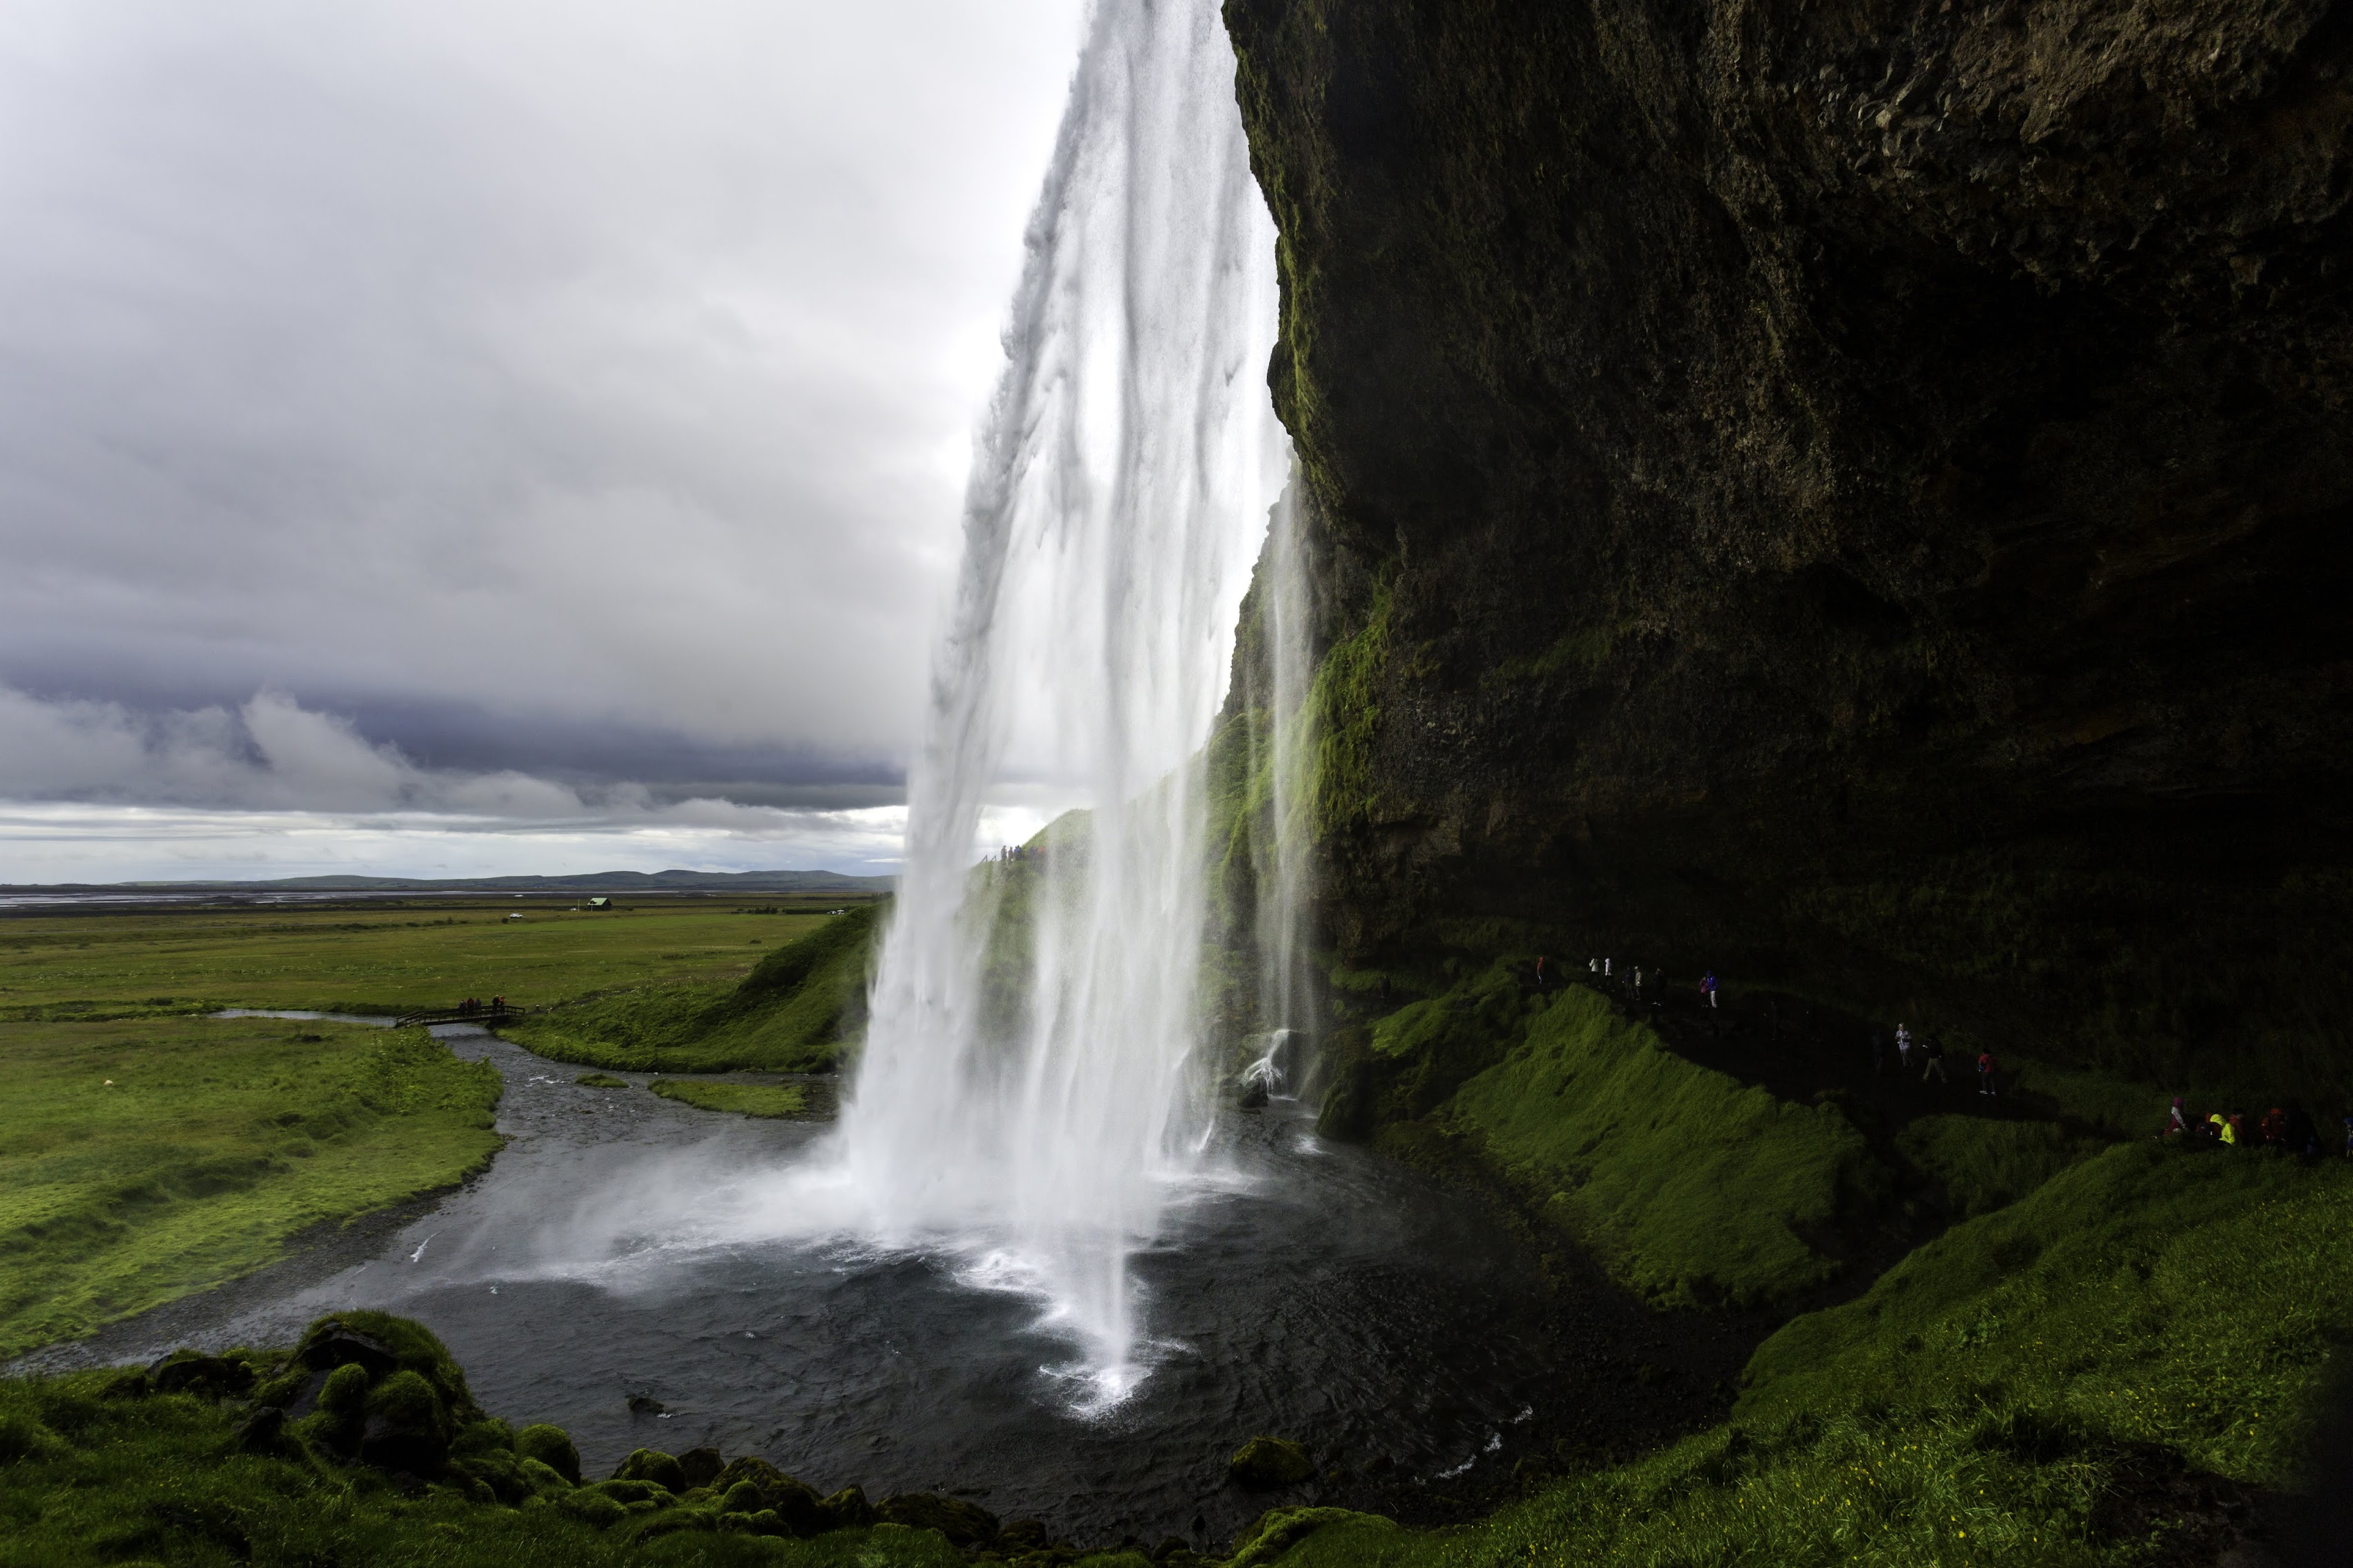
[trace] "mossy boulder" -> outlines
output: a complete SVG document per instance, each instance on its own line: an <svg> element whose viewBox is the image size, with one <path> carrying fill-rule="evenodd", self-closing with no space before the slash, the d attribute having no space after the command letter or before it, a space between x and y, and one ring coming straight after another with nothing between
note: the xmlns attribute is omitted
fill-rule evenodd
<svg viewBox="0 0 2353 1568"><path fill-rule="evenodd" d="M766 1459L746 1456L730 1462L711 1480L711 1488L721 1496L723 1510L744 1512L774 1511L794 1535L809 1536L839 1526L813 1489L785 1474Z"/></svg>
<svg viewBox="0 0 2353 1568"><path fill-rule="evenodd" d="M596 1491L627 1507L643 1504L665 1507L675 1500L675 1494L659 1482L641 1478L617 1478L592 1484L584 1489Z"/></svg>
<svg viewBox="0 0 2353 1568"><path fill-rule="evenodd" d="M913 1529L936 1531L957 1547L986 1545L998 1535L998 1521L988 1510L965 1500L929 1493L912 1493L886 1497L876 1506L881 1521Z"/></svg>
<svg viewBox="0 0 2353 1568"><path fill-rule="evenodd" d="M596 1089L625 1089L630 1087L628 1081L609 1074L602 1073L590 1073L578 1076L575 1080L577 1085Z"/></svg>
<svg viewBox="0 0 2353 1568"><path fill-rule="evenodd" d="M579 1454L571 1438L562 1428L548 1424L534 1424L524 1427L515 1435L514 1447L520 1456L545 1466L570 1485L579 1485L581 1472Z"/></svg>
<svg viewBox="0 0 2353 1568"><path fill-rule="evenodd" d="M726 1466L720 1449L710 1447L698 1447L678 1456L678 1462L688 1489L711 1486Z"/></svg>
<svg viewBox="0 0 2353 1568"><path fill-rule="evenodd" d="M1252 1437L1229 1459L1229 1478L1237 1484L1250 1489L1274 1489L1299 1484L1314 1477L1316 1468L1305 1447L1293 1441L1261 1436Z"/></svg>
<svg viewBox="0 0 2353 1568"><path fill-rule="evenodd" d="M864 1529L877 1522L879 1514L860 1486L853 1485L842 1489L824 1499L821 1505L828 1529Z"/></svg>
<svg viewBox="0 0 2353 1568"><path fill-rule="evenodd" d="M441 1342L426 1326L410 1320L378 1311L352 1310L319 1320L311 1325L294 1352L293 1361L308 1367L327 1367L354 1361L367 1368L372 1382L396 1370L413 1371L430 1384L447 1409L461 1420L480 1419L483 1415L470 1394L462 1370ZM391 1364L383 1363L382 1354L390 1352Z"/></svg>
<svg viewBox="0 0 2353 1568"><path fill-rule="evenodd" d="M253 1389L257 1380L252 1367L245 1358L204 1354L181 1349L150 1365L146 1377L155 1394L188 1394L212 1399L243 1396Z"/></svg>
<svg viewBox="0 0 2353 1568"><path fill-rule="evenodd" d="M375 1385L367 1394L359 1454L363 1462L388 1470L429 1477L441 1469L449 1458L451 1416L431 1383L417 1372L403 1368Z"/></svg>
<svg viewBox="0 0 2353 1568"><path fill-rule="evenodd" d="M626 1458L613 1474L613 1480L652 1482L674 1495L685 1492L689 1487L679 1459L667 1453L648 1448L638 1448Z"/></svg>
<svg viewBox="0 0 2353 1568"><path fill-rule="evenodd" d="M534 1496L543 1498L559 1496L570 1490L576 1483L550 1466L534 1458L520 1457L517 1461L520 1473Z"/></svg>
<svg viewBox="0 0 2353 1568"><path fill-rule="evenodd" d="M565 1493L554 1505L566 1514L597 1529L608 1529L628 1517L625 1505L597 1488L583 1488Z"/></svg>

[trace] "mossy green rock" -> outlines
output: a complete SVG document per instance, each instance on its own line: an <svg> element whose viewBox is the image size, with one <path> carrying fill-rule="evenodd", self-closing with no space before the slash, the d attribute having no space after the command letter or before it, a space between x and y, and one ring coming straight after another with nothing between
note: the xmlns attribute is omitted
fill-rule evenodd
<svg viewBox="0 0 2353 1568"><path fill-rule="evenodd" d="M1253 1437L1230 1458L1228 1468L1229 1478L1238 1484L1252 1489L1273 1489L1299 1484L1314 1477L1316 1468L1305 1447L1293 1441L1262 1436Z"/></svg>
<svg viewBox="0 0 2353 1568"><path fill-rule="evenodd" d="M886 1497L876 1506L881 1521L912 1529L936 1531L957 1547L985 1544L997 1537L999 1523L991 1512L966 1500L930 1493L912 1493Z"/></svg>
<svg viewBox="0 0 2353 1568"><path fill-rule="evenodd" d="M569 1484L579 1485L581 1472L579 1454L569 1435L558 1426L546 1424L533 1424L524 1427L515 1436L515 1448L519 1455L545 1466Z"/></svg>
<svg viewBox="0 0 2353 1568"><path fill-rule="evenodd" d="M853 1485L842 1489L824 1499L821 1506L828 1529L862 1529L873 1525L880 1516L860 1487Z"/></svg>
<svg viewBox="0 0 2353 1568"><path fill-rule="evenodd" d="M723 1507L732 1511L773 1511L785 1522L791 1533L803 1536L818 1534L837 1525L814 1489L788 1476L765 1459L747 1456L730 1462L711 1480L711 1487L723 1498Z"/></svg>
<svg viewBox="0 0 2353 1568"><path fill-rule="evenodd" d="M650 1482L675 1495L689 1489L681 1467L675 1458L664 1452L647 1448L638 1448L627 1457L614 1472L613 1480Z"/></svg>
<svg viewBox="0 0 2353 1568"><path fill-rule="evenodd" d="M572 1490L557 1500L554 1506L569 1515L598 1529L608 1529L628 1518L626 1506L599 1489L589 1488Z"/></svg>
<svg viewBox="0 0 2353 1568"><path fill-rule="evenodd" d="M389 1375L369 1391L360 1447L361 1460L382 1468L421 1476L436 1474L449 1458L450 1417L438 1394L421 1373L405 1368Z"/></svg>

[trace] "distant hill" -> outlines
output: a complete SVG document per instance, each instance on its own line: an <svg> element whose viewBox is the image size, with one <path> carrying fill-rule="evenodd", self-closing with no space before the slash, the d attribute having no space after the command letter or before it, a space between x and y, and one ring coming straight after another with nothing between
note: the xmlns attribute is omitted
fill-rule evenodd
<svg viewBox="0 0 2353 1568"><path fill-rule="evenodd" d="M894 878L852 876L824 870L765 870L722 874L672 869L655 873L616 871L565 876L517 876L475 879L422 879L325 876L252 881L146 881L102 884L0 885L0 892L65 894L86 892L452 891L485 892L706 890L737 892L888 892L894 884Z"/></svg>

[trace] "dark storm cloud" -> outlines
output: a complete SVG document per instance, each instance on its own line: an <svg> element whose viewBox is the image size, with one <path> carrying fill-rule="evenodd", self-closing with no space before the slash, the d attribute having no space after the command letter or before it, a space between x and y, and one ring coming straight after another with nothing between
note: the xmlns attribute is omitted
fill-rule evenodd
<svg viewBox="0 0 2353 1568"><path fill-rule="evenodd" d="M525 821L607 809L656 813L697 797L832 810L887 805L915 721L934 609L952 558L967 434L996 370L996 331L1076 37L1075 0L978 5L206 4L23 0L0 18L0 797L282 810L450 810Z"/></svg>

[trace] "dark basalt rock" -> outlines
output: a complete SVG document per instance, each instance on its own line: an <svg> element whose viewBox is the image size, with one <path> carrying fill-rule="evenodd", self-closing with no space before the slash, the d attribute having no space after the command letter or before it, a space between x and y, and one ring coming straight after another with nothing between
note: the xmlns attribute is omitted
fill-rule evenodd
<svg viewBox="0 0 2353 1568"><path fill-rule="evenodd" d="M155 1394L186 1393L215 1399L240 1396L251 1391L257 1380L252 1368L243 1361L179 1351L154 1363L147 1369L146 1380Z"/></svg>
<svg viewBox="0 0 2353 1568"><path fill-rule="evenodd" d="M1255 1080L1244 1085L1238 1101L1239 1108L1244 1110L1254 1110L1262 1109L1270 1102L1270 1094L1265 1082Z"/></svg>
<svg viewBox="0 0 2353 1568"><path fill-rule="evenodd" d="M1297 1442L1262 1436L1251 1437L1229 1461L1229 1478L1237 1484L1250 1489L1274 1489L1301 1484L1315 1475L1315 1467L1306 1449Z"/></svg>
<svg viewBox="0 0 2353 1568"><path fill-rule="evenodd" d="M286 1429L288 1416L282 1408L265 1405L256 1409L238 1428L232 1440L235 1447L243 1452L269 1455L290 1452L292 1445Z"/></svg>
<svg viewBox="0 0 2353 1568"><path fill-rule="evenodd" d="M330 1318L314 1324L298 1345L292 1358L296 1363L322 1373L348 1364L360 1366L371 1382L392 1373L399 1367L399 1355L390 1344Z"/></svg>
<svg viewBox="0 0 2353 1568"><path fill-rule="evenodd" d="M1427 0L1226 0L1254 165L1282 236L1282 318L1270 381L1296 447L1328 720L1315 816L1319 917L1349 967L1372 972L1482 941L1577 962L1598 952L1843 998L1851 1007L2164 1074L2191 1065L2334 1102L2353 1059L2341 1012L2312 1006L2309 977L2338 970L2353 896L2353 34L2330 7L2259 0L2102 0L1891 9L1854 0L1438 4Z"/></svg>
<svg viewBox="0 0 2353 1568"><path fill-rule="evenodd" d="M724 1468L725 1463L719 1448L700 1446L678 1456L678 1462L687 1489L709 1486Z"/></svg>
<svg viewBox="0 0 2353 1568"><path fill-rule="evenodd" d="M955 1546L985 1545L995 1540L999 1531L996 1517L985 1509L965 1500L929 1493L886 1496L876 1507L881 1520L912 1528L938 1531Z"/></svg>

